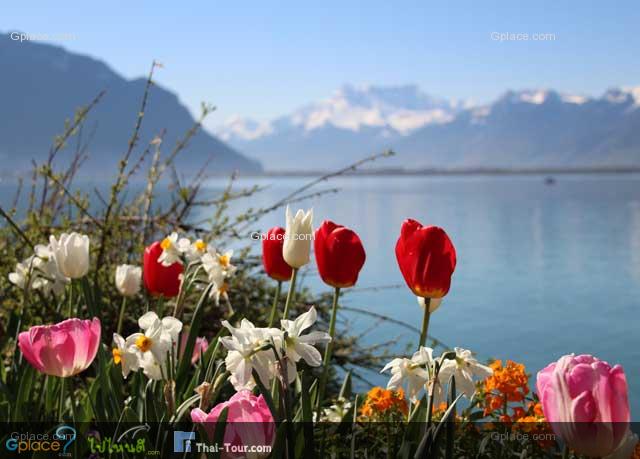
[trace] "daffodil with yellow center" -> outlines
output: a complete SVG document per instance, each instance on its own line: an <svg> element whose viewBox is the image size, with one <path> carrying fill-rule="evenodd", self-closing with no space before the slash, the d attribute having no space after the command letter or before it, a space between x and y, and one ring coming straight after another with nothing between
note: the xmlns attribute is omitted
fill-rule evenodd
<svg viewBox="0 0 640 459"><path fill-rule="evenodd" d="M233 252L229 251L223 254L218 254L218 261L223 268L229 268L231 264L231 259L232 253Z"/></svg>
<svg viewBox="0 0 640 459"><path fill-rule="evenodd" d="M158 260L163 266L170 266L175 263L183 263L182 258L183 254L189 251L192 243L186 238L179 238L177 232L172 233L161 241L160 245L163 251Z"/></svg>
<svg viewBox="0 0 640 459"><path fill-rule="evenodd" d="M155 360L162 366L166 359L167 351L171 349L172 341L171 333L164 331L162 322L155 315L155 319L148 326L144 328L144 333L135 333L129 336L126 341L127 348L132 348L143 356L148 353L152 354Z"/></svg>
<svg viewBox="0 0 640 459"><path fill-rule="evenodd" d="M135 346L128 345L123 337L116 333L113 334L113 341L115 346L112 350L113 361L115 365L120 365L124 379L126 378L131 371L135 371L139 369L139 354Z"/></svg>
<svg viewBox="0 0 640 459"><path fill-rule="evenodd" d="M153 344L153 343L152 339L144 335L142 335L137 338L135 343L138 349L142 352L146 352L150 350Z"/></svg>

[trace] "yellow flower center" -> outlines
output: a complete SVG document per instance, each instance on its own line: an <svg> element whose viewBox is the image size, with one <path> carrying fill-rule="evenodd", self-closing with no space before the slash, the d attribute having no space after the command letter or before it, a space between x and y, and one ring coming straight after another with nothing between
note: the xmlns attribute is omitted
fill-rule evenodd
<svg viewBox="0 0 640 459"><path fill-rule="evenodd" d="M150 350L153 343L151 339L148 337L143 335L137 338L135 343L138 348L143 352Z"/></svg>
<svg viewBox="0 0 640 459"><path fill-rule="evenodd" d="M205 251L207 247L207 243L200 239L198 239L194 244L195 247L197 251L202 252L204 252Z"/></svg>
<svg viewBox="0 0 640 459"><path fill-rule="evenodd" d="M225 254L226 255L218 255L218 259L220 264L224 267L228 267L230 263L230 256Z"/></svg>
<svg viewBox="0 0 640 459"><path fill-rule="evenodd" d="M160 245L163 250L167 250L171 248L172 246L172 242L170 238L168 237L164 239L163 239Z"/></svg>
<svg viewBox="0 0 640 459"><path fill-rule="evenodd" d="M113 360L116 365L120 364L122 360L122 353L120 349L116 348L115 347L112 351Z"/></svg>

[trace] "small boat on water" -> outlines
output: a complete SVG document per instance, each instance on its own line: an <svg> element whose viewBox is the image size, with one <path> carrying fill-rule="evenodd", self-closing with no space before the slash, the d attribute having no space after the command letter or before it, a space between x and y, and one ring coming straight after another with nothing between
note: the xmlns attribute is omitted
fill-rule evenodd
<svg viewBox="0 0 640 459"><path fill-rule="evenodd" d="M553 185L556 183L556 179L554 177L550 176L549 176L545 178L544 183L547 185Z"/></svg>

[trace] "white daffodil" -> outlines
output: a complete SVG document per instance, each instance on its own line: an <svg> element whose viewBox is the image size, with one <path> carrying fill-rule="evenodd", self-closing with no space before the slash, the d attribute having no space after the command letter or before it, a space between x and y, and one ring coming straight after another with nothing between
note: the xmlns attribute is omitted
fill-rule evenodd
<svg viewBox="0 0 640 459"><path fill-rule="evenodd" d="M60 273L52 253L48 247L42 245L38 245L34 248L36 253L21 262L16 264L15 272L9 273L9 281L21 289L27 288L41 291L46 295L53 291L56 294L61 294L69 280Z"/></svg>
<svg viewBox="0 0 640 459"><path fill-rule="evenodd" d="M271 350L260 350L261 347L272 340L282 345L281 330L264 328L256 328L248 319L242 319L239 329L232 326L226 321L222 321L222 325L229 330L232 336L220 338L220 342L228 351L225 361L226 369L231 373L230 380L236 391L251 389L255 386L252 375L254 368L258 374L262 383L269 387L270 381L274 375L275 356Z"/></svg>
<svg viewBox="0 0 640 459"><path fill-rule="evenodd" d="M316 367L322 365L322 358L320 352L313 346L318 343L327 343L331 341L331 336L327 333L318 331L314 331L302 336L302 333L313 325L317 319L317 313L314 306L310 310L302 314L294 320L281 320L282 328L286 334L285 343L285 352L290 362L296 363L301 359L311 366ZM295 365L294 368L294 378L295 376Z"/></svg>
<svg viewBox="0 0 640 459"><path fill-rule="evenodd" d="M154 380L163 380L163 371L160 362L150 353L145 353L140 356L139 363L140 367L147 378Z"/></svg>
<svg viewBox="0 0 640 459"><path fill-rule="evenodd" d="M33 289L42 289L46 295L52 290L57 296L63 293L66 285L70 282L69 278L64 276L60 271L56 262L54 254L49 246L40 245L36 245L35 250L36 258L34 261L34 270L36 274L33 284Z"/></svg>
<svg viewBox="0 0 640 459"><path fill-rule="evenodd" d="M125 340L121 335L114 333L113 336L113 341L115 346L112 350L113 361L115 365L121 365L123 377L126 378L131 371L137 371L140 367L140 356L135 346L127 346Z"/></svg>
<svg viewBox="0 0 640 459"><path fill-rule="evenodd" d="M431 368L433 365L433 349L425 347L420 348L410 359L406 358L395 358L382 369L381 373L391 369L391 377L387 385L387 389L396 390L406 384L406 391L411 401L414 402L418 400L418 395L430 378L430 373L427 367Z"/></svg>
<svg viewBox="0 0 640 459"><path fill-rule="evenodd" d="M115 283L117 288L121 295L128 297L136 295L140 291L141 285L142 269L138 266L124 264L117 266L115 274Z"/></svg>
<svg viewBox="0 0 640 459"><path fill-rule="evenodd" d="M474 377L477 380L482 380L494 373L490 367L480 364L473 355L471 351L457 347L454 348L456 355L455 360L445 360L442 365L439 375L439 379L443 382L447 382L452 375L454 375L456 388L459 392L463 393L466 397L471 398L476 390Z"/></svg>
<svg viewBox="0 0 640 459"><path fill-rule="evenodd" d="M89 253L90 241L88 236L73 232L70 234L62 233L58 239L51 234L49 247L55 259L58 269L63 276L72 279L78 279L83 277L88 273L89 267Z"/></svg>
<svg viewBox="0 0 640 459"><path fill-rule="evenodd" d="M429 312L432 313L437 310L440 306L442 302L443 298L432 298L430 299L429 308ZM423 308L425 307L425 299L424 297L416 296L419 305Z"/></svg>
<svg viewBox="0 0 640 459"><path fill-rule="evenodd" d="M292 215L289 206L286 207L286 222L285 237L283 247L283 257L287 264L292 267L297 269L309 263L311 244L313 237L313 229L312 225L313 217L313 209L308 210L306 213L301 209L296 212L295 216Z"/></svg>
<svg viewBox="0 0 640 459"><path fill-rule="evenodd" d="M162 322L157 319L148 327L144 329L144 333L135 333L126 338L125 346L130 347L135 346L139 352L143 354L150 352L160 365L164 365L167 357L167 353L171 348L172 341L170 335L163 330Z"/></svg>
<svg viewBox="0 0 640 459"><path fill-rule="evenodd" d="M8 277L10 282L16 286L21 289L30 288L32 285L33 277L32 279L33 272L34 256L31 256L21 262L18 262L15 267L15 271L10 273Z"/></svg>
<svg viewBox="0 0 640 459"><path fill-rule="evenodd" d="M196 241L190 244L186 252L186 257L189 262L195 261L201 258L207 252L208 244L201 239L197 239Z"/></svg>
<svg viewBox="0 0 640 459"><path fill-rule="evenodd" d="M177 343L178 337L183 327L182 322L171 316L165 316L160 320L157 314L153 311L149 311L139 318L138 323L139 327L144 331L148 330L154 326L159 321L162 332L162 336L165 341L169 341L173 344Z"/></svg>
<svg viewBox="0 0 640 459"><path fill-rule="evenodd" d="M162 240L160 245L163 251L157 261L166 267L173 265L175 263L183 264L182 255L188 251L191 245L190 241L186 238L180 238L176 232L174 232Z"/></svg>
<svg viewBox="0 0 640 459"><path fill-rule="evenodd" d="M218 304L221 298L226 299L228 298L227 294L229 286L227 279L235 273L236 267L231 264L232 251L228 251L223 254L219 254L213 248L209 248L205 254L201 258L203 268L207 274L208 282L212 284L211 296Z"/></svg>

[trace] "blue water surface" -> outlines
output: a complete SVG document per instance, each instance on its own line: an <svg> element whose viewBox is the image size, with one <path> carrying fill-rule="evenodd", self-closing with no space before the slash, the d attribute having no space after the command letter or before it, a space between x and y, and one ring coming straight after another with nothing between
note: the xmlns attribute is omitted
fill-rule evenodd
<svg viewBox="0 0 640 459"><path fill-rule="evenodd" d="M537 371L566 353L590 353L610 362L623 364L629 382L633 419L640 420L640 322L637 317L640 304L640 175L559 175L553 185L546 184L543 176L435 176L343 177L319 186L319 190L338 186L340 191L304 201L300 206L313 207L316 227L324 218L352 227L359 233L367 252L367 259L355 291L344 298L343 304L390 316L419 328L422 314L411 292L405 287L395 259L394 248L401 223L409 217L445 228L457 248L458 262L450 291L440 309L431 316L430 333L448 345L470 348L481 358L511 359L525 363L534 380ZM344 312L341 323L356 334L366 331L363 339L370 344L397 338L396 352L402 353L408 343L416 343L418 335L397 325L376 322L359 314ZM271 204L306 182L303 178L268 177L257 180L268 189L235 208L252 207L257 208ZM266 216L256 227L265 231L272 225L284 225L284 210ZM318 291L326 287L316 278L312 261L311 269L304 281ZM373 374L364 374L372 382L383 383L385 379ZM256 179L248 179L239 186L254 184ZM209 185L216 189L219 183L213 180Z"/></svg>

